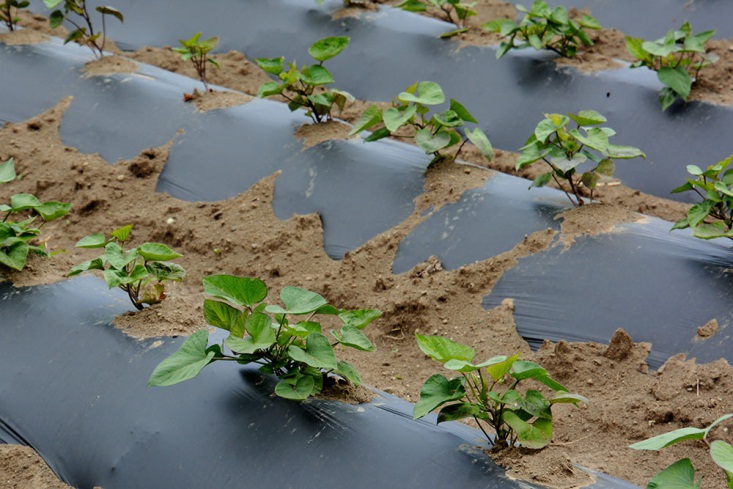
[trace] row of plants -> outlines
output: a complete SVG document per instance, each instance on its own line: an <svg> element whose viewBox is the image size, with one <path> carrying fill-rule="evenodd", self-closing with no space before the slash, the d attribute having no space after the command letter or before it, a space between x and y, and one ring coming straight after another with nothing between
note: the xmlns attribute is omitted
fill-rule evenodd
<svg viewBox="0 0 733 489"><path fill-rule="evenodd" d="M689 22L684 22L679 29L670 30L663 38L651 41L629 36L625 37L628 52L636 59L630 68L645 67L656 72L659 80L664 86L659 96L661 106L664 111L677 100L686 101L702 69L718 61L718 55L708 52L707 44L717 31L710 30L694 34ZM516 9L525 15L519 23L509 19L498 19L483 23L482 28L499 34L503 39L497 51L497 57L503 57L509 50L531 48L552 51L563 57L576 57L579 48L594 45L587 31L603 29L597 19L586 13L578 13L573 17L564 6L550 7L545 0L535 0L530 9L517 4ZM315 123L329 117L333 105L343 109L345 103L354 99L346 92L334 89L315 93L318 88L333 82L333 78L321 64L338 53L348 45L348 38L333 37L308 50L320 64L299 69L294 62L285 66L283 58L257 61L259 65L267 72L280 78L281 82L273 82L260 88L260 96L281 95L289 98L290 105L296 108L305 107ZM124 22L124 15L112 6L96 6L95 11L102 15L102 28L96 31L85 0L44 0L45 5L52 11L49 17L50 28L55 28L68 21L73 27L63 42L75 42L89 47L97 58L103 57L106 37L106 18L110 16ZM395 7L414 12L439 12L438 16L456 25L456 29L445 33L441 37L451 37L468 30L466 25L467 19L478 14L472 8L476 3L463 3L458 0L406 0ZM218 37L200 40L200 31L187 40L180 40L181 46L173 50L192 62L205 89L209 90L206 76L207 64L218 67L217 61L208 54L218 46ZM17 11L29 7L29 1L5 0L0 3L0 20L12 31L16 28L18 20Z"/></svg>
<svg viewBox="0 0 733 489"><path fill-rule="evenodd" d="M302 400L318 394L335 376L358 386L362 380L353 366L336 358L335 347L349 347L368 352L375 348L361 330L380 316L379 310L340 310L330 305L318 294L296 287L284 287L280 293L281 305L264 303L269 290L260 279L217 275L204 278L206 323L230 333L221 345L208 345L208 333L204 328L187 339L176 353L161 363L150 376L149 385L167 386L196 376L205 366L217 360L259 365L262 373L279 377L274 393L287 399ZM438 336L416 336L421 351L460 376L450 380L438 373L426 380L413 413L416 420L439 408L438 422L473 418L497 449L517 444L537 449L547 446L552 436L552 405L560 403L578 404L587 400L553 380L545 369L535 363L518 359L519 355L495 357L474 365L474 349ZM532 187L565 180L571 189L565 192L575 205L583 205L581 185L592 193L600 176L613 175L613 160L644 156L637 148L613 145L607 141L616 132L600 125L607 120L595 111L582 111L577 114L547 114L524 146L516 168L520 169L542 160L551 170L534 180ZM451 98L449 110L428 116L429 107L446 102L442 90L435 82L418 82L401 93L386 111L372 105L362 116L351 133L377 128L367 139L372 141L395 134L408 134L434 161L457 157L467 140L476 145L488 160L493 149L482 130L455 129L476 121L463 105ZM71 269L69 277L90 270L101 270L108 286L123 289L137 309L165 300L165 282L183 280L185 269L170 261L182 256L161 243L146 243L128 250L122 249L132 230L130 225L114 230L109 237L97 232L78 241L77 248L104 248L104 254ZM309 52L318 63L299 70L293 62L286 67L282 58L258 61L259 66L282 80L261 90L261 96L295 94L290 100L292 111L303 107L315 123L330 119L333 105L342 110L348 94L336 91L323 98L322 86L334 82L322 64L345 49L349 38L328 38L315 44ZM693 227L694 235L706 239L733 236L731 232L731 173L728 167L733 156L705 170L693 165L687 168L692 177L674 192L696 191L704 200L673 228ZM68 214L70 205L56 202L41 203L30 194L16 194L0 210L7 213L0 227L0 263L16 270L23 269L28 252L46 254L42 244L36 245L41 230L31 225L39 216L44 223ZM707 440L710 431L731 414L704 429L686 428L631 446L637 449L656 449L687 439ZM665 487L682 477L693 487L701 487L687 458L660 472L647 487ZM710 444L712 457L725 473L732 488L733 448L718 439ZM204 44L203 65L216 42L200 41L197 33L179 53L194 56L192 46ZM16 176L12 159L0 165L0 184L12 181ZM532 379L552 392L549 398L537 389L517 390L519 383ZM338 330L330 329L330 338L324 334L321 319L340 322ZM590 159L596 166L576 177L577 167ZM11 222L10 216L24 212L31 215L24 220ZM457 149L450 157L441 152L448 148ZM569 129L571 119L577 127Z"/></svg>
<svg viewBox="0 0 733 489"><path fill-rule="evenodd" d="M684 22L680 28L668 31L664 37L656 40L646 40L630 36L625 37L628 52L636 59L630 68L645 67L656 72L659 80L664 86L659 96L661 106L664 111L677 100L687 101L691 90L702 69L718 61L718 55L708 52L706 45L717 31L709 30L694 35L689 22ZM524 15L519 22L508 19L498 19L483 23L481 27L490 32L498 33L503 39L496 53L499 59L512 49L533 48L537 50L549 50L569 59L577 55L579 48L592 46L593 42L587 30L602 30L600 22L588 13L579 12L573 16L564 6L550 7L545 0L535 0L530 8L517 4L516 9ZM478 13L472 9L476 3L463 3L458 0L406 0L395 7L414 12L431 12L438 17L455 25L456 29L444 33L440 37L451 37L468 31L467 20Z"/></svg>

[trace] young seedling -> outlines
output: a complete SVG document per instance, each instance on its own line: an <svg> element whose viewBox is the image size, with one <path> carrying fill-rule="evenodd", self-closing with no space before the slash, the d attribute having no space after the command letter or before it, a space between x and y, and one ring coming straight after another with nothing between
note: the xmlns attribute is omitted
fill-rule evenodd
<svg viewBox="0 0 733 489"><path fill-rule="evenodd" d="M630 445L630 448L638 450L658 450L674 444L688 440L701 440L709 447L711 458L724 472L727 483L726 488L733 489L733 446L722 440L709 441L708 436L713 428L731 418L733 414L726 414L718 419L706 428L695 428L691 427L679 429ZM654 476L647 485L647 489L664 488L697 489L701 487L702 477L696 481L694 467L689 457L677 461Z"/></svg>
<svg viewBox="0 0 733 489"><path fill-rule="evenodd" d="M211 298L204 301L204 315L208 324L229 332L229 337L220 344L208 345L208 333L205 328L190 336L173 355L161 362L152 373L148 384L154 386L168 386L194 377L207 365L215 361L233 361L241 364L258 363L260 373L279 377L274 393L281 397L294 400L303 400L320 392L334 374L356 386L360 386L361 378L353 365L337 359L334 349L336 345L367 351L374 351L374 346L362 332L363 328L381 315L380 311L370 309L358 310L340 310L328 304L323 297L313 292L293 286L284 287L279 293L283 306L263 303L269 290L260 279L225 275L214 275L203 278L204 291ZM315 319L330 316L341 322L340 332L330 329L331 340L322 331L322 325Z"/></svg>
<svg viewBox="0 0 733 489"><path fill-rule="evenodd" d="M11 196L9 204L0 204L0 213L5 213L0 225L0 264L12 269L21 271L25 266L29 252L43 256L49 256L43 244L37 245L32 243L41 235L41 227L47 222L60 218L69 212L71 204L52 201L43 203L34 196L29 194L16 194ZM0 183L7 183L16 179L16 174L13 157L0 164ZM19 221L10 220L13 216L19 214L27 217ZM42 221L36 228L32 225L39 216Z"/></svg>
<svg viewBox="0 0 733 489"><path fill-rule="evenodd" d="M704 171L696 165L687 165L687 171L694 178L688 178L686 183L674 189L671 193L679 193L687 191L695 191L703 201L691 207L686 217L676 222L672 229L680 229L691 228L695 237L702 239L726 238L733 239L733 168L729 168L733 159L732 155L714 165L709 166Z"/></svg>
<svg viewBox="0 0 733 489"><path fill-rule="evenodd" d="M96 233L85 237L76 243L75 247L93 249L104 248L104 253L95 259L83 263L72 268L67 274L68 278L90 270L102 270L104 278L109 288L117 287L126 292L132 303L138 310L142 310L145 304L151 305L162 302L166 298L164 281L182 281L186 273L183 267L169 261L182 256L161 243L146 243L125 252L122 247L132 231L132 225L127 225L111 231L109 239L102 233Z"/></svg>
<svg viewBox="0 0 733 489"><path fill-rule="evenodd" d="M199 41L202 32L198 32L187 40L179 40L182 47L172 48L173 51L179 54L184 61L190 60L193 64L196 70L200 80L203 83L205 91L209 91L206 74L207 63L211 63L214 67L219 68L218 62L214 59L207 55L218 46L219 40L217 36L203 41Z"/></svg>
<svg viewBox="0 0 733 489"><path fill-rule="evenodd" d="M288 101L288 106L292 112L301 108L306 109L306 113L316 124L332 118L331 112L336 106L341 112L347 101L354 101L353 97L347 92L335 89L325 89L325 86L334 82L333 76L322 64L340 53L349 45L349 37L340 36L321 39L310 46L308 52L318 63L298 69L297 65L294 61L285 66L284 57L276 58L259 58L255 60L258 65L268 73L276 76L281 80L268 82L260 86L257 97L265 97L275 95L280 95Z"/></svg>
<svg viewBox="0 0 733 489"><path fill-rule="evenodd" d="M657 72L658 79L665 86L660 93L659 98L663 111L679 99L687 101L693 85L699 77L700 70L705 67L717 62L719 58L717 54L707 52L706 44L716 31L710 30L693 35L689 22L685 22L678 30L670 30L664 37L654 41L644 41L643 39L626 36L626 45L630 54L638 59L630 66L634 68L644 66Z"/></svg>
<svg viewBox="0 0 733 489"><path fill-rule="evenodd" d="M14 31L17 23L20 19L17 15L17 11L26 8L30 5L30 2L26 0L22 1L14 0L6 0L0 3L0 20L5 24L9 31Z"/></svg>
<svg viewBox="0 0 733 489"><path fill-rule="evenodd" d="M422 386L419 400L414 407L413 418L417 419L442 406L438 414L437 423L473 418L494 448L499 450L519 444L529 449L539 449L548 445L552 437L552 405L562 403L579 404L588 402L584 396L569 393L567 389L549 376L546 370L534 362L519 360L519 352L511 357L497 356L477 364L472 364L475 354L473 348L439 336L425 336L417 334L417 341L420 348L426 355L442 363L446 369L460 373L458 377L449 380L441 374L432 375ZM549 400L540 390L528 389L523 393L517 389L520 383L531 379L554 392ZM493 433L493 438L486 429L487 425Z"/></svg>
<svg viewBox="0 0 733 489"><path fill-rule="evenodd" d="M640 157L645 158L645 154L635 147L617 145L609 143L609 138L617 133L612 128L598 126L608 120L594 110L585 110L575 114L545 114L545 119L539 123L523 148L516 164L517 171L540 161L546 163L552 170L535 178L530 187L543 187L553 180L576 207L584 204L581 187L588 189L592 200L594 191L601 176L613 176L615 169L614 160ZM576 174L579 166L589 160L597 164L594 168L583 173L577 178ZM561 180L567 182L570 188L570 192L562 185ZM575 122L576 128L568 129L571 120Z"/></svg>
<svg viewBox="0 0 733 489"><path fill-rule="evenodd" d="M500 46L497 52L497 58L502 58L510 49L522 49L531 47L537 50L547 49L555 52L561 56L568 58L575 56L580 45L589 46L594 44L584 29L598 30L602 28L599 22L593 17L587 14L583 14L578 18L572 19L566 9L561 6L550 8L544 0L535 0L530 11L520 5L516 5L517 10L526 14L518 25L513 20L503 19L493 20L482 25L487 30L498 33L506 39Z"/></svg>
<svg viewBox="0 0 733 489"><path fill-rule="evenodd" d="M477 126L473 131L465 129L465 138L457 129L468 123L479 124L465 107L452 98L448 110L428 115L429 107L445 103L445 96L443 90L436 82L425 81L415 83L397 96L390 107L384 111L375 105L371 106L360 116L349 135L353 135L376 126L381 126L364 140L369 142L400 133L414 138L417 145L427 154L434 156L430 166L447 158L457 159L460 152L467 141L471 141L489 162L493 154L493 148L486 134ZM455 153L449 156L444 153L446 148L456 147Z"/></svg>
<svg viewBox="0 0 733 489"><path fill-rule="evenodd" d="M89 47L97 59L103 58L106 41L106 16L111 15L123 23L124 17L120 11L110 6L98 6L94 9L102 15L102 30L96 33L92 23L90 13L87 7L86 0L43 0L47 8L53 10L49 17L49 24L52 29L61 25L64 21L68 21L74 28L65 39L64 44L73 41ZM56 8L63 3L63 9Z"/></svg>
<svg viewBox="0 0 733 489"><path fill-rule="evenodd" d="M449 38L468 31L467 20L469 17L477 15L476 11L472 9L476 2L466 3L461 3L460 0L406 0L395 6L406 11L417 12L437 12L435 16L455 25L456 29L441 34L440 38Z"/></svg>

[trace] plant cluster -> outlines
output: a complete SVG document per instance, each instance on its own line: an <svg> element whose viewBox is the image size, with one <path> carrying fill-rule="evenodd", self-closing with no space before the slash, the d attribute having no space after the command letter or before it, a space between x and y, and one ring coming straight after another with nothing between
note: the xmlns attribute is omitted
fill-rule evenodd
<svg viewBox="0 0 733 489"><path fill-rule="evenodd" d="M377 310L340 310L328 304L323 297L313 292L293 286L284 287L280 292L281 305L264 303L268 293L267 285L259 279L226 275L214 275L203 278L204 292L212 298L204 301L204 315L208 324L229 332L229 336L221 343L208 346L208 333L206 328L196 332L183 343L178 351L159 364L151 375L148 385L159 386L171 385L194 377L207 365L215 361L234 361L241 364L260 364L260 373L276 375L279 379L274 394L287 399L303 400L322 391L332 373L359 387L361 379L355 367L347 362L338 360L333 347L339 345L363 351L374 351L374 346L361 330L382 314ZM316 316L337 318L341 323L340 331L330 329L331 340L323 333L321 323L315 320Z"/></svg>
<svg viewBox="0 0 733 489"><path fill-rule="evenodd" d="M71 204L52 201L48 202L41 202L34 196L30 194L15 194L10 197L9 204L0 204L0 213L4 213L3 219L0 223L0 264L15 270L22 270L26 263L29 252L48 257L43 244L33 244L31 243L41 235L41 227L47 222L63 217L69 212ZM16 179L16 172L13 158L0 164L0 183L7 183ZM29 216L20 221L10 220L13 216L19 214ZM39 216L43 222L35 228L34 223Z"/></svg>
<svg viewBox="0 0 733 489"><path fill-rule="evenodd" d="M207 62L211 64L215 67L219 68L218 62L214 59L207 55L218 46L219 40L218 36L206 40L200 41L201 32L197 32L189 40L179 40L181 47L172 48L173 51L179 54L184 61L191 61L200 79L204 86L205 91L209 91L206 75Z"/></svg>
<svg viewBox="0 0 733 489"><path fill-rule="evenodd" d="M546 370L534 362L519 360L519 352L511 357L497 356L477 364L472 363L475 355L473 348L439 336L425 336L417 334L417 341L420 348L426 355L442 363L446 369L456 372L461 375L450 380L440 374L433 375L423 384L419 400L414 407L413 416L415 420L442 406L438 414L437 423L473 418L496 449L501 449L519 444L530 449L539 449L548 445L552 437L552 404L569 403L576 405L589 402L582 395L569 393L567 389L549 376ZM523 394L518 389L520 382L531 379L553 391L553 395L549 400L540 390L528 389ZM494 434L493 440L483 425L488 425Z"/></svg>
<svg viewBox="0 0 733 489"><path fill-rule="evenodd" d="M701 440L709 447L711 459L724 471L727 483L726 488L733 489L733 446L722 440L709 441L708 436L713 429L721 423L733 417L733 413L722 416L705 428L697 428L691 427L674 430L631 445L629 447L638 450L658 450L674 444L688 440ZM695 469L689 457L679 460L658 473L648 482L647 489L664 488L697 489L701 487L702 477L695 482Z"/></svg>
<svg viewBox="0 0 733 489"><path fill-rule="evenodd" d="M465 137L457 130L468 123L479 124L465 107L452 98L448 110L429 115L430 107L444 103L445 97L443 90L436 82L424 81L412 85L394 99L391 107L384 110L375 105L370 106L359 118L350 133L352 135L379 125L380 127L367 137L364 141L371 142L393 135L399 131L406 129L413 132L416 145L427 154L434 156L431 165L448 157L443 151L452 147L458 147L450 158L456 159L465 143L470 140L481 152L486 159L490 160L493 154L493 149L488 138L478 126L474 130L464 129Z"/></svg>
<svg viewBox="0 0 733 489"><path fill-rule="evenodd" d="M64 44L73 41L89 47L98 59L104 56L104 51L106 40L106 24L105 19L108 15L117 18L120 22L124 22L123 14L118 10L110 6L98 6L94 9L102 15L102 31L95 32L89 11L85 0L43 0L47 8L53 10L49 17L49 25L53 29L59 26L65 21L69 22L75 29L71 31L65 39ZM63 2L63 8L58 8Z"/></svg>
<svg viewBox="0 0 733 489"><path fill-rule="evenodd" d="M98 257L73 267L66 276L71 277L90 270L101 270L109 288L117 287L126 292L132 303L138 310L142 310L145 304L151 305L162 302L166 298L164 281L182 281L186 273L183 267L169 261L182 256L162 243L146 243L125 252L122 246L131 234L133 226L127 225L111 231L109 239L102 233L97 233L84 237L75 244L76 248L93 249L104 248L104 253Z"/></svg>
<svg viewBox="0 0 733 489"><path fill-rule="evenodd" d="M689 210L686 217L676 222L672 229L680 229L691 228L695 237L703 239L726 238L733 239L733 168L728 168L733 160L733 154L731 156L704 170L695 165L687 165L687 171L694 178L688 178L686 183L674 189L671 193L679 193L689 191L695 191L703 201L694 205Z"/></svg>
<svg viewBox="0 0 733 489"><path fill-rule="evenodd" d="M17 10L26 9L31 3L27 0L20 1L16 0L5 0L0 3L0 21L5 24L9 31L14 31L17 23L20 19L17 15Z"/></svg>
<svg viewBox="0 0 733 489"><path fill-rule="evenodd" d="M584 205L581 186L589 190L591 198L601 176L612 176L615 170L614 159L628 159L646 156L638 148L611 144L608 139L616 133L612 128L598 126L608 120L594 110L585 110L575 114L545 114L545 118L539 123L523 148L516 164L517 171L540 161L546 163L552 170L535 178L530 187L543 187L553 180L565 193L575 206ZM577 177L578 167L590 160L597 165ZM570 188L570 192L561 184L561 180L566 181ZM570 120L575 121L576 127L569 129Z"/></svg>
<svg viewBox="0 0 733 489"><path fill-rule="evenodd" d="M268 73L277 76L280 80L265 83L259 87L258 97L279 95L285 98L291 111L302 108L306 108L306 114L316 123L332 119L331 113L335 106L342 111L347 101L353 101L354 97L347 92L335 89L325 89L324 86L335 82L330 72L323 66L324 62L336 56L344 50L349 44L349 38L344 36L337 36L325 38L315 42L309 47L308 52L318 63L298 69L296 62L292 62L286 65L284 57L274 58L259 58L255 60L258 65Z"/></svg>
<svg viewBox="0 0 733 489"><path fill-rule="evenodd" d="M503 19L493 20L482 25L487 30L498 33L507 40L501 43L497 52L497 58L502 58L510 49L522 49L531 47L537 50L548 49L564 57L574 57L580 45L589 46L593 44L585 29L598 30L602 28L599 22L593 17L587 14L583 14L578 18L571 18L565 7L559 6L551 9L544 0L535 0L530 11L521 5L516 5L517 10L526 14L519 24L509 19Z"/></svg>
<svg viewBox="0 0 733 489"><path fill-rule="evenodd" d="M670 30L664 37L654 41L647 41L629 36L625 37L627 49L638 60L630 66L634 68L644 66L657 72L658 79L665 86L660 93L659 98L663 111L678 99L687 100L694 82L698 79L700 70L718 61L717 53L707 53L706 44L717 31L710 30L697 34L693 34L689 22L684 22L679 30Z"/></svg>
<svg viewBox="0 0 733 489"><path fill-rule="evenodd" d="M395 6L409 12L426 12L430 8L437 10L439 13L438 17L449 22L454 24L457 28L441 35L440 38L448 38L468 31L467 20L469 17L477 15L476 11L472 9L476 2L467 3L463 3L459 0L406 0Z"/></svg>

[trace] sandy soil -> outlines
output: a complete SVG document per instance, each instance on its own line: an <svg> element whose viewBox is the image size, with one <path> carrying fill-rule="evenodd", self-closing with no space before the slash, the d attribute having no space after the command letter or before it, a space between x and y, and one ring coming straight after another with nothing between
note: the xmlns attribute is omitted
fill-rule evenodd
<svg viewBox="0 0 733 489"><path fill-rule="evenodd" d="M265 178L243 195L217 203L185 202L154 192L157 177L165 165L169 146L148 149L133 159L112 164L63 145L57 129L70 99L63 99L49 111L30 120L0 127L0 161L12 156L23 178L3 187L2 196L29 191L43 200L71 201L73 208L67 219L45 225L43 238L50 250L67 250L50 260L32 257L25 272L1 272L18 286L60 281L69 268L93 255L73 247L75 242L91 230L105 230L133 222L133 242L160 241L183 253L180 263L189 271L187 281L172 288L165 303L117 318L116 325L132 336L187 335L203 326L201 277L211 273L225 273L261 277L275 294L284 285L298 285L318 292L340 308L380 308L385 315L366 330L379 349L372 354L345 352L345 358L357 365L365 383L415 403L423 380L442 369L418 350L413 333L441 334L473 346L481 357L519 352L545 366L559 381L592 401L581 410L559 405L554 411L556 428L553 445L535 453L514 448L491 456L511 468L513 476L558 488L579 487L593 481L577 464L643 485L655 473L681 457L691 457L709 487L723 487L723 480L700 443L689 443L657 453L636 452L627 448L630 443L683 426L702 426L733 410L733 372L725 360L701 366L678 355L652 373L644 361L650 345L636 343L620 330L609 345L565 343L547 344L534 353L516 331L511 300L492 310L481 309L480 300L519 259L553 245L556 231L547 229L528 236L507 253L447 272L434 257L403 274L392 274L391 265L399 243L415 226L468 189L480 186L498 170L513 173L516 154L499 149L490 169L446 163L431 169L412 216L335 262L324 253L322 225L317 215L296 216L282 222L274 216L271 205L275 175ZM607 232L614 224L641 219L640 212L670 220L679 219L687 209L683 204L645 195L614 182L597 193L602 203L564 212L560 238L570 240L578 234ZM64 488L31 449L0 445L0 488ZM232 52L215 56L222 67L211 72L209 82L253 96L267 76L241 53ZM707 82L693 95L717 103L731 103L729 41L715 41L722 63L704 75ZM613 58L624 58L622 34L607 29L597 35L598 44L570 63L581 69L609 67ZM195 71L167 48L148 47L125 57L195 77ZM478 17L463 42L494 43L498 40L474 27L494 17L511 15L508 4L480 0ZM305 123L294 136L313 142L346 136L349 126L337 122L311 127ZM202 111L228 104L246 103L249 97L206 93L193 100ZM89 74L132 68L128 61L112 58L89 68ZM343 119L354 121L365 105L364 101L347 109ZM47 32L44 19L25 16L24 24ZM15 42L33 42L39 34L13 34ZM481 164L477 153L468 151L465 159ZM732 441L729 433L721 429L715 435ZM714 329L709 324L700 331L703 337ZM358 9L341 14L359 15Z"/></svg>

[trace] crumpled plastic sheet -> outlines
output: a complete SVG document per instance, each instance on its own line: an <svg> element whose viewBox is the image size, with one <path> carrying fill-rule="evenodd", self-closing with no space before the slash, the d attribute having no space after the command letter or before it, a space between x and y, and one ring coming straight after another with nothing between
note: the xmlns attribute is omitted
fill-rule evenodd
<svg viewBox="0 0 733 489"><path fill-rule="evenodd" d="M733 278L730 273L732 258L727 243L700 241L682 230L669 234L669 223L658 219L648 218L641 222L619 225L609 233L580 236L567 248L561 243L519 260L519 264L505 273L482 303L485 308L494 308L507 298L514 300L514 317L519 334L537 349L544 340L591 341L607 343L617 328L624 328L636 342L649 342L653 345L648 361L651 368L657 368L673 355L683 352L703 363L723 358L733 363L733 348L730 343L733 295ZM705 340L697 335L697 328L714 319L718 324L718 333Z"/></svg>
<svg viewBox="0 0 733 489"><path fill-rule="evenodd" d="M110 325L114 316L132 308L121 291L109 291L100 279L85 276L45 286L15 288L7 281L0 288L0 442L26 444L36 449L63 481L82 489L101 486L107 489L140 487L231 488L262 484L271 487L306 489L342 487L363 488L445 487L482 488L529 488L538 486L512 480L482 452L482 434L457 422L436 426L434 415L415 422L411 418L412 405L382 392L370 403L357 405L314 399L299 404L273 396L274 379L229 362L210 365L196 378L164 389L145 386L154 367L178 348L183 338L136 341ZM634 487L615 479L602 476L595 488Z"/></svg>
<svg viewBox="0 0 733 489"><path fill-rule="evenodd" d="M544 113L595 109L608 117L608 125L618 131L614 143L637 146L647 153L647 160L619 161L616 175L629 187L660 196L693 203L694 196L687 193L670 195L670 190L685 182L687 165L707 166L723 159L733 150L720 142L728 140L727 128L733 124L733 108L693 102L676 105L662 113L657 98L662 86L653 72L643 68L633 70L623 69L584 75L573 69L555 66L552 53L527 51L509 53L500 60L495 59L495 48L458 45L458 41L437 39L439 34L451 28L451 24L387 7L355 17L331 18L342 2L334 0L320 6L309 0L211 0L205 3L158 1L153 4L136 0L119 0L115 5L126 14L126 23L109 22L109 34L124 49L136 49L144 45L173 46L200 30L204 36L220 36L220 52L237 49L251 58L284 56L301 64L308 62L307 48L312 42L329 35L349 35L352 41L344 53L326 63L336 80L335 86L366 100L388 101L417 80L432 80L440 83L449 98L454 97L471 110L496 147L508 150L520 149ZM621 2L604 2L604 11L596 12L603 24L604 15L633 18L633 22L666 31L679 15L688 14L725 23L727 7L720 2L671 7L669 0L656 0L648 6L633 6L634 16L629 16L629 0ZM595 10L601 6L589 0L587 5ZM47 11L38 3L33 6L40 12ZM187 15L170 15L183 9Z"/></svg>

